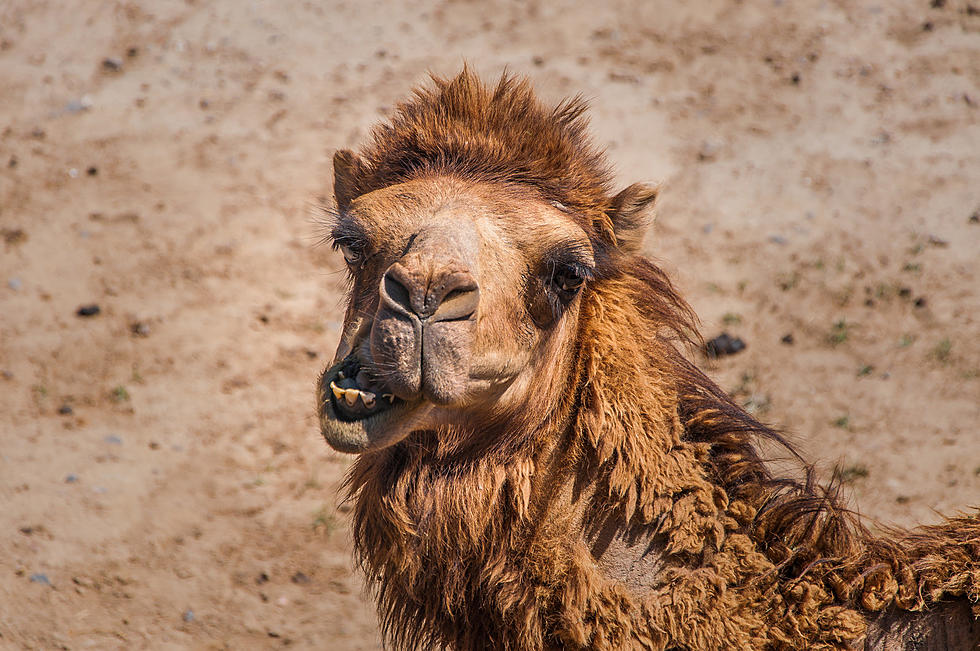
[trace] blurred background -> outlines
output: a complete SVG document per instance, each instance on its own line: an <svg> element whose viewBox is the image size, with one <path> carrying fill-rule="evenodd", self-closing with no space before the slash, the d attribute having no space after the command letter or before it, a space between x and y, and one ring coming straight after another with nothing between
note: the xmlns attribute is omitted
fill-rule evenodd
<svg viewBox="0 0 980 651"><path fill-rule="evenodd" d="M697 360L760 419L785 429L826 480L843 480L850 507L882 522L909 526L980 502L980 3L970 0L609 2L417 2L5 0L0 12L0 648L379 648L375 613L351 562L347 518L337 492L350 459L326 448L313 419L313 380L332 355L343 308L341 258L321 245L313 206L330 196L332 151L359 144L427 74L452 75L467 61L489 81L506 70L530 76L545 102L581 92L591 102L594 139L607 150L620 182L663 181L659 215L645 250L669 271L702 318L706 339L725 332L747 344L737 355Z"/></svg>

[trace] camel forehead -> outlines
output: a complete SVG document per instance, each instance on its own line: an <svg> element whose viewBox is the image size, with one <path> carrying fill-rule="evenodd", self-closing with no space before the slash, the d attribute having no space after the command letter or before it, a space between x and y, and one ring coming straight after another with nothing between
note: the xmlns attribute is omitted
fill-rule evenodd
<svg viewBox="0 0 980 651"><path fill-rule="evenodd" d="M556 242L571 241L592 250L587 234L569 215L525 188L469 181L448 177L436 177L409 181L385 187L361 196L352 202L348 212L372 237L382 241L397 240L434 225L451 229L455 223L463 227L474 227L487 245L525 250L546 247Z"/></svg>

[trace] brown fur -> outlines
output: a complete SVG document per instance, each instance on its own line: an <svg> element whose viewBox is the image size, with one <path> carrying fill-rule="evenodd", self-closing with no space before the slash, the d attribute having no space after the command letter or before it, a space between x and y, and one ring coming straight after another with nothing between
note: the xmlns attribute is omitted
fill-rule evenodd
<svg viewBox="0 0 980 651"><path fill-rule="evenodd" d="M419 431L391 446L359 455L348 478L356 554L376 592L384 637L396 648L515 649L561 648L744 649L852 648L883 636L877 617L918 616L951 600L971 606L973 618L980 617L980 520L975 514L879 539L869 534L854 515L840 507L835 490L773 476L757 452L757 439L783 440L746 413L677 350L697 338L695 317L661 270L634 253L639 209L655 195L631 189L612 197L605 160L586 140L582 101L572 100L548 112L534 97L527 82L505 77L491 91L466 70L452 81L435 79L435 88L417 91L358 157L338 153L337 201L342 211L358 197L408 180L447 177L521 191L560 206L588 235L596 252L597 276L582 293L577 329L568 348L571 373L550 379L558 388L550 402L530 402L521 417L492 421L474 444L473 432L447 426L437 431ZM655 570L633 582L604 570L604 557L612 548L642 553Z"/></svg>

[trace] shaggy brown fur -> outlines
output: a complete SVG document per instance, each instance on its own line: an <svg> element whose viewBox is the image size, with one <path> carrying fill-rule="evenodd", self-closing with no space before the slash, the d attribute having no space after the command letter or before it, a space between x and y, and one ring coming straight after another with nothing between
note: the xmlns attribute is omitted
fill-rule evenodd
<svg viewBox="0 0 980 651"><path fill-rule="evenodd" d="M582 101L572 100L549 112L538 103L526 82L507 78L489 90L466 70L452 81L435 79L435 89L417 91L358 157L339 154L336 196L341 212L361 195L413 179L448 177L514 188L557 204L587 233L596 252L596 276L583 291L577 327L568 349L572 372L547 380L559 385L558 399L476 433L451 427L417 432L392 446L359 455L348 477L356 554L376 592L384 637L396 648L513 649L569 648L786 649L911 648L920 641L943 649L939 635L961 635L960 645L980 643L980 520L975 514L878 539L868 533L857 518L840 507L835 490L773 476L757 452L758 439L783 440L745 412L677 350L697 338L695 317L661 270L634 253L637 224L616 222L617 209L604 159L586 140ZM631 553L621 577L604 562L614 547Z"/></svg>

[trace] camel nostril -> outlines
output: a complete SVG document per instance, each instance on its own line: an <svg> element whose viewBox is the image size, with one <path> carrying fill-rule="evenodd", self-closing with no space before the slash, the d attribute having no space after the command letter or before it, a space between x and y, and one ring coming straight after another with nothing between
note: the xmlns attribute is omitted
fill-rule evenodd
<svg viewBox="0 0 980 651"><path fill-rule="evenodd" d="M404 283L404 280L400 280L390 269L384 276L382 284L382 289L381 293L382 299L392 307L398 307L410 314L416 312L412 304L411 293Z"/></svg>
<svg viewBox="0 0 980 651"><path fill-rule="evenodd" d="M479 288L470 278L469 283L465 280L458 286L445 293L429 320L433 322L458 321L468 319L476 312L479 302Z"/></svg>

